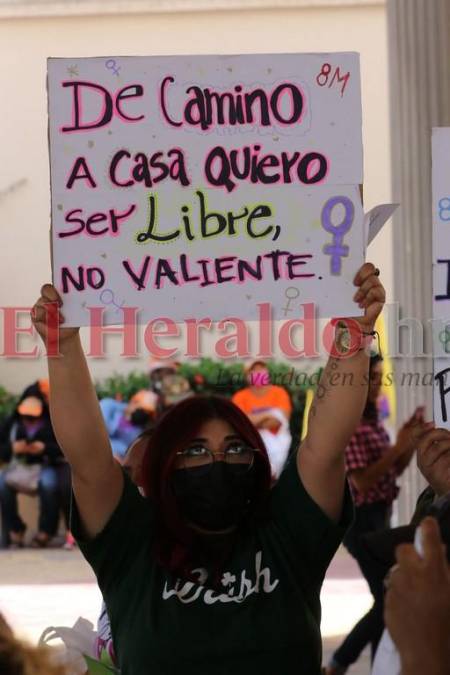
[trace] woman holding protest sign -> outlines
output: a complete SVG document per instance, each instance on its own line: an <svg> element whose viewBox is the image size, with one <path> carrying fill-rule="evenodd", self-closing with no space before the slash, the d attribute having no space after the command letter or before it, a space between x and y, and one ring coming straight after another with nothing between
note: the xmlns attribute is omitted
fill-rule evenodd
<svg viewBox="0 0 450 675"><path fill-rule="evenodd" d="M209 675L235 673L319 675L321 662L320 615L320 591L325 572L350 522L353 510L345 479L344 450L362 414L367 394L368 355L360 342L349 349L349 332L339 328L332 357L325 369L311 411L307 437L272 489L269 464L262 439L247 417L230 402L220 398L193 397L179 403L160 422L150 440L143 471L146 500L140 496L113 456L76 327L59 330L60 357L49 358L52 421L59 441L72 468L75 505L72 527L83 553L95 571L111 618L115 649L122 675L140 675L182 672ZM385 293L373 264L364 264L355 277L355 301L365 313L358 321L366 343L372 339L373 326L384 304ZM45 343L51 342L50 324L63 323L60 298L53 286L45 285L32 312L33 322Z"/></svg>

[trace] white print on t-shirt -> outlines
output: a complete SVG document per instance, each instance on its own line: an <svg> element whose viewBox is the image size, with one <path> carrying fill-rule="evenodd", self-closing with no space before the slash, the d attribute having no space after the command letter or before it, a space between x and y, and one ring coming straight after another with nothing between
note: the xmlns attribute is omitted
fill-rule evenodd
<svg viewBox="0 0 450 675"><path fill-rule="evenodd" d="M211 605L217 602L224 603L241 603L252 594L261 592L272 593L279 583L279 579L271 580L271 572L269 567L262 568L262 551L257 551L255 559L256 582L246 577L246 570L241 571L240 578L229 572L224 573L221 580L222 586L227 590L221 593L217 591L205 588L204 584L207 578L207 571L200 568L192 571L198 578L198 584L190 581L182 583L181 579L177 580L173 588L169 588L167 581L163 590L163 599L166 600L175 595L183 603L188 604L200 599L207 605Z"/></svg>

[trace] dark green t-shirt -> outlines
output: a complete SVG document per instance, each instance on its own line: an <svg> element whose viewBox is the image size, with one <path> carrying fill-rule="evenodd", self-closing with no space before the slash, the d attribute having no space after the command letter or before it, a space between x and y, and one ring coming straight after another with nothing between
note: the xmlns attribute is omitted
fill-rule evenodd
<svg viewBox="0 0 450 675"><path fill-rule="evenodd" d="M109 613L116 654L122 675L282 675L319 675L321 663L320 608L319 595L325 572L351 519L353 507L347 490L341 524L334 525L309 496L299 479L296 462L292 459L272 491L269 520L244 536L238 537L221 579L223 590L214 590L204 584L206 572L202 568L194 571L199 583L172 578L152 557L153 512L151 501L143 499L127 477L120 502L105 528L93 541L83 541L78 517L74 508L72 527L83 554L94 570Z"/></svg>

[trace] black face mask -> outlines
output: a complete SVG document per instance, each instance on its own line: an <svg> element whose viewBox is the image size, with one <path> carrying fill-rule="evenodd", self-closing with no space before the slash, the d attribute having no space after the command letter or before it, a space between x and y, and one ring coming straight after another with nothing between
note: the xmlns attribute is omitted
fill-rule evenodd
<svg viewBox="0 0 450 675"><path fill-rule="evenodd" d="M190 522L206 529L217 530L225 529L237 524L244 514L253 492L254 480L254 467L244 473L241 466L226 465L223 461L214 463L206 475L203 468L178 469L173 472L171 480L174 491L184 517Z"/></svg>

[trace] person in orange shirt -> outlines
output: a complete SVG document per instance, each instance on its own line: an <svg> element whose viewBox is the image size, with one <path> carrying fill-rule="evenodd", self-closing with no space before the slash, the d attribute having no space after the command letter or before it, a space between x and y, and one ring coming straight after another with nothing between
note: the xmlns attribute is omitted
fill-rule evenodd
<svg viewBox="0 0 450 675"><path fill-rule="evenodd" d="M247 370L247 380L249 386L235 393L232 400L249 418L259 432L262 437L268 453L273 476L278 479L287 459L292 439L289 428L289 422L292 411L292 405L288 392L282 387L271 384L269 372L266 365L263 361L254 361Z"/></svg>

